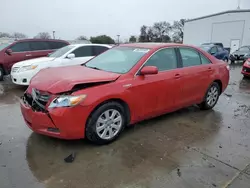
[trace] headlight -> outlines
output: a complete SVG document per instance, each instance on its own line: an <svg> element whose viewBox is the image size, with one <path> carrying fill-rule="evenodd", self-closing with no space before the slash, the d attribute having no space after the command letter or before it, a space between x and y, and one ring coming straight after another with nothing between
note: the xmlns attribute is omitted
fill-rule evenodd
<svg viewBox="0 0 250 188"><path fill-rule="evenodd" d="M78 105L78 104L84 100L87 96L88 95L81 95L77 96L61 96L56 98L50 103L49 108L64 107L69 107Z"/></svg>
<svg viewBox="0 0 250 188"><path fill-rule="evenodd" d="M37 68L37 65L31 65L27 66L24 66L19 69L19 72L25 71L32 70Z"/></svg>
<svg viewBox="0 0 250 188"><path fill-rule="evenodd" d="M247 60L246 63L248 65L250 65L250 60Z"/></svg>

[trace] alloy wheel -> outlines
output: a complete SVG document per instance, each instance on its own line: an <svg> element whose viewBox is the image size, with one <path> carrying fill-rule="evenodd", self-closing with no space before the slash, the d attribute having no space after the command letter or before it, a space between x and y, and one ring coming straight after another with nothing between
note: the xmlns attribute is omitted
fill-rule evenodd
<svg viewBox="0 0 250 188"><path fill-rule="evenodd" d="M214 106L217 101L219 96L219 92L217 87L216 86L212 86L209 90L207 94L206 101L207 103L210 107Z"/></svg>
<svg viewBox="0 0 250 188"><path fill-rule="evenodd" d="M96 124L96 132L100 138L107 140L114 138L119 132L122 127L123 120L122 117L121 113L117 110L113 109L109 109L102 113L98 118Z"/></svg>

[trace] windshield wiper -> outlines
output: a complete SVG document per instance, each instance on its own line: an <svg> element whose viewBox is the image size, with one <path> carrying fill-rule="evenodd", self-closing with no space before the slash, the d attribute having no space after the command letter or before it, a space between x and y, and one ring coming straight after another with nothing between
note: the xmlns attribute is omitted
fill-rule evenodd
<svg viewBox="0 0 250 188"><path fill-rule="evenodd" d="M95 67L89 66L88 67L85 63L84 66L90 68L98 70L102 70L102 69Z"/></svg>

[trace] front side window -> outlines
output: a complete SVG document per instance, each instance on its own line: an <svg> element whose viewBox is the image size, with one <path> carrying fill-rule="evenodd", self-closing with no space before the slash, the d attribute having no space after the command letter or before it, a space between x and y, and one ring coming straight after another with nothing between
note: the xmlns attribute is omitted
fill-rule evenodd
<svg viewBox="0 0 250 188"><path fill-rule="evenodd" d="M49 55L49 57L56 58L58 58L62 56L75 47L70 45L68 46L66 46L57 50Z"/></svg>
<svg viewBox="0 0 250 188"><path fill-rule="evenodd" d="M91 46L82 46L84 47L80 47L74 50L72 53L75 54L75 57L86 57L93 56L93 47Z"/></svg>
<svg viewBox="0 0 250 188"><path fill-rule="evenodd" d="M48 50L50 49L49 45L45 42L41 41L35 41L33 42L29 42L32 52L33 51Z"/></svg>
<svg viewBox="0 0 250 188"><path fill-rule="evenodd" d="M18 43L17 43L11 47L9 48L14 52L22 52L31 51L30 47L28 42L20 42Z"/></svg>
<svg viewBox="0 0 250 188"><path fill-rule="evenodd" d="M200 57L197 51L193 49L187 48L180 48L180 52L182 60L183 66L184 67L196 66L201 64Z"/></svg>
<svg viewBox="0 0 250 188"><path fill-rule="evenodd" d="M84 66L96 69L104 70L105 71L123 74L128 72L145 54L149 52L149 49L142 48L128 47L115 47L111 49L104 52L98 56L92 59L87 63Z"/></svg>
<svg viewBox="0 0 250 188"><path fill-rule="evenodd" d="M161 71L169 70L177 68L177 60L175 50L172 48L165 48L167 49L163 49L157 52L152 56L151 56L145 64L144 66L156 66L160 72Z"/></svg>

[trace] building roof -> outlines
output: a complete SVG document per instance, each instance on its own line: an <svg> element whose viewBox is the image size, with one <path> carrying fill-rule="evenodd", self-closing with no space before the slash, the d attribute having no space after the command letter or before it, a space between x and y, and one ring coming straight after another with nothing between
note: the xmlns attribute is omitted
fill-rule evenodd
<svg viewBox="0 0 250 188"><path fill-rule="evenodd" d="M199 18L189 19L184 22L189 22L198 20L211 17L220 15L224 14L233 13L239 13L246 12L250 12L250 9L238 9L234 10L230 10L217 13L208 15L207 16L197 17Z"/></svg>

